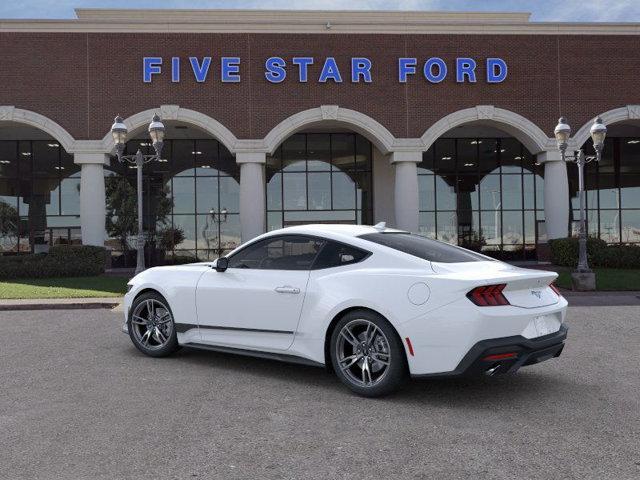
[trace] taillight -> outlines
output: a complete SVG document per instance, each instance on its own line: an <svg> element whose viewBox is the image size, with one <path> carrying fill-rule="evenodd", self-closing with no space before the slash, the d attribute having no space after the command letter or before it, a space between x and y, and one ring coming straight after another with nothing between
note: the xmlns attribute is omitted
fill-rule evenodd
<svg viewBox="0 0 640 480"><path fill-rule="evenodd" d="M494 306L509 305L508 301L505 297L502 292L506 286L506 284L500 284L496 285L492 285L476 287L467 294L467 297L475 304L479 306Z"/></svg>
<svg viewBox="0 0 640 480"><path fill-rule="evenodd" d="M557 287L554 283L551 283L549 286L558 297L562 297L562 295L558 288Z"/></svg>

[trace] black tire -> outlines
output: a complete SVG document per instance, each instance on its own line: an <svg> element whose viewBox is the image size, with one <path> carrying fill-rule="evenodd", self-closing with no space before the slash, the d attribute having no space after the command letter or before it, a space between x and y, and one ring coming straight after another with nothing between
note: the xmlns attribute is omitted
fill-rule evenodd
<svg viewBox="0 0 640 480"><path fill-rule="evenodd" d="M136 348L146 355L154 357L165 357L177 351L180 347L178 343L173 314L166 299L157 292L147 292L138 296L132 304L127 322L128 332L132 342ZM149 308L153 309L154 315L152 315L153 320L145 325L140 322L148 317ZM147 331L153 331L153 334L147 334Z"/></svg>
<svg viewBox="0 0 640 480"><path fill-rule="evenodd" d="M343 316L338 322L333 330L330 341L330 355L334 371L340 380L353 391L361 396L372 397L378 397L390 394L400 389L406 381L408 374L407 362L403 345L396 331L386 319L377 313L367 310L354 310ZM373 329L372 340L368 347L363 347L369 328ZM356 336L348 340L346 335L342 338L345 327ZM368 324L374 324L381 334L376 332L374 327ZM376 368L385 369L377 372L372 371ZM351 363L359 357L363 357L355 363ZM388 360L386 367L381 362ZM368 376L364 370L368 370ZM358 378L361 372L362 378ZM368 366L363 365L366 361Z"/></svg>

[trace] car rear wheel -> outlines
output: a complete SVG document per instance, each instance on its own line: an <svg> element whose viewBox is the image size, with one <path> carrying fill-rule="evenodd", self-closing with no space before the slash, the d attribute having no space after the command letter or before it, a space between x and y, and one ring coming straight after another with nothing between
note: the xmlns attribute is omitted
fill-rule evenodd
<svg viewBox="0 0 640 480"><path fill-rule="evenodd" d="M173 316L166 300L156 292L149 292L141 295L135 299L132 305L128 321L128 331L133 344L142 352L150 356L157 357L167 356L179 349Z"/></svg>
<svg viewBox="0 0 640 480"><path fill-rule="evenodd" d="M332 333L330 349L332 364L339 379L355 392L363 396L374 397L386 395L399 389L406 380L408 370L403 346L396 332L386 319L376 313L365 310L358 310L347 313L338 323Z"/></svg>

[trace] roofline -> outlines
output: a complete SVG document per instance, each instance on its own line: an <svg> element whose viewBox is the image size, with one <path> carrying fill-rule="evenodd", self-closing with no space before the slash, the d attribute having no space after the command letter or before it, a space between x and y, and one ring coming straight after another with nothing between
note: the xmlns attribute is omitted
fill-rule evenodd
<svg viewBox="0 0 640 480"><path fill-rule="evenodd" d="M301 10L155 9L76 9L77 19L0 19L0 32L12 32L163 33L261 33L344 34L458 34L545 35L640 35L640 23L602 23L530 22L530 13L506 12L442 12L408 11Z"/></svg>
<svg viewBox="0 0 640 480"><path fill-rule="evenodd" d="M397 10L357 10L273 9L143 9L136 8L128 9L74 8L78 20L114 20L121 21L123 13L134 18L147 20L156 18L166 21L166 13L170 12L173 20L177 17L180 20L214 21L220 23L230 19L234 21L238 16L244 19L272 17L279 20L288 17L298 20L307 18L314 19L320 16L330 15L336 17L352 19L370 19L383 16L385 20L394 19L402 20L418 18L422 21L439 21L446 20L466 23L471 22L529 22L531 12L479 11L419 11Z"/></svg>

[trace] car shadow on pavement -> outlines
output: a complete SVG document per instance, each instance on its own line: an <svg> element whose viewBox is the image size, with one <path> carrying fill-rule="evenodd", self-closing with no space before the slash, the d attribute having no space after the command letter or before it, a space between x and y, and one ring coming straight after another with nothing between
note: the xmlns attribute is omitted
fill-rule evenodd
<svg viewBox="0 0 640 480"><path fill-rule="evenodd" d="M496 398L503 402L516 403L521 399L526 399L527 403L538 398L561 397L566 389L580 387L574 384L568 385L566 377L561 377L548 370L534 370L530 367L515 374L509 374L492 377L473 377L418 379L410 379L401 391L380 399L368 399L372 401L418 403L425 405L472 408L483 408L487 405L495 406ZM176 360L203 367L218 370L232 371L239 382L253 382L257 377L284 382L293 386L299 384L307 389L311 387L352 395L336 376L323 368L294 364L259 358L187 348L183 348L175 356ZM257 389L261 388L259 384L255 384Z"/></svg>

